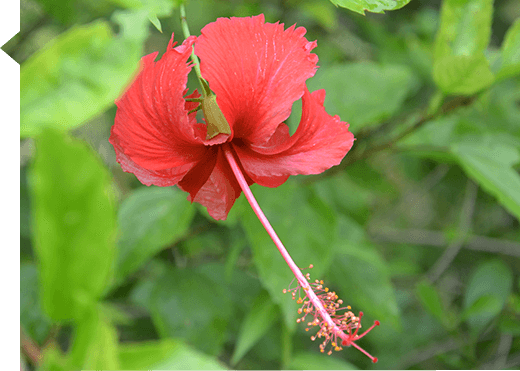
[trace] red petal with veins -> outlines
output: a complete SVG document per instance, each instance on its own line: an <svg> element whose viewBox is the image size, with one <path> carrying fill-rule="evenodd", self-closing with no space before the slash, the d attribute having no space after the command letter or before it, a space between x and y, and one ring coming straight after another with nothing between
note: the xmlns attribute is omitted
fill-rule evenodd
<svg viewBox="0 0 520 371"><path fill-rule="evenodd" d="M199 203L206 207L209 213L214 219L219 220L226 219L228 213L235 201L241 193L241 189L235 177L220 148L218 148L216 163L211 174L206 182L198 192L195 197L189 196L188 198L190 201ZM180 183L179 185L180 188L187 191Z"/></svg>
<svg viewBox="0 0 520 371"><path fill-rule="evenodd" d="M118 108L111 132L110 141L116 149L117 159L125 171L134 172L143 183L162 185L166 178L175 174L166 184L175 184L184 173L205 157L207 150L201 139L195 136L195 114L188 116L187 105L183 96L186 86L187 76L192 67L187 63L195 37L190 37L182 45L174 48L173 35L166 52L159 61L154 62L158 52L147 55L141 59L141 71L132 84L120 99L116 101Z"/></svg>
<svg viewBox="0 0 520 371"><path fill-rule="evenodd" d="M306 30L302 27L297 28L293 26L284 31L284 24L265 23L264 15L241 18L220 18L216 21L205 26L195 44L195 52L200 57L202 74L217 97L217 103L233 130L235 138L240 138L246 143L262 145L269 140L281 122L289 117L292 104L303 95L306 80L314 75L316 70L317 56L309 52L316 46L316 42L309 42L304 36Z"/></svg>
<svg viewBox="0 0 520 371"><path fill-rule="evenodd" d="M339 117L327 114L324 108L325 90L319 90L311 93L306 88L302 101L302 118L297 130L293 136L289 136L288 127L284 124L280 124L270 141L263 146L252 146L232 144L245 171L256 183L266 186L280 185L284 176L300 174L318 174L339 163L353 145L354 137L348 129L348 124L341 121Z"/></svg>

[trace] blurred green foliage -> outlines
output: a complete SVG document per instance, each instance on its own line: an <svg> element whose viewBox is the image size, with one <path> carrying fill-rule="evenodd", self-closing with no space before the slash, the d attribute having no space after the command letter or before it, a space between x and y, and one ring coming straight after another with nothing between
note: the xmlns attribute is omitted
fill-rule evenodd
<svg viewBox="0 0 520 371"><path fill-rule="evenodd" d="M431 369L518 368L520 361L520 4L515 0L384 1L380 0L227 1L189 0L186 5L192 35L217 17L266 15L267 21L305 26L308 40L318 39L319 71L308 83L310 90L327 89L326 110L348 122L357 140L342 164L319 176L295 177L274 190L253 185L253 193L300 268L314 264L310 277L321 279L357 312L363 310L367 324L378 318L382 325L358 343L380 359L375 366L351 347L327 357L295 321L297 305L281 290L288 287L293 276L242 196L224 222L216 222L177 188L145 187L119 167L107 138L115 115L114 101L135 76L140 57L157 50L163 54L172 32L182 41L176 0L137 0L71 1L21 0L21 32L2 48L21 65L21 309L22 349L31 369L60 371L72 369L358 369ZM294 132L300 116L298 101L288 122ZM187 86L195 89L195 78Z"/></svg>

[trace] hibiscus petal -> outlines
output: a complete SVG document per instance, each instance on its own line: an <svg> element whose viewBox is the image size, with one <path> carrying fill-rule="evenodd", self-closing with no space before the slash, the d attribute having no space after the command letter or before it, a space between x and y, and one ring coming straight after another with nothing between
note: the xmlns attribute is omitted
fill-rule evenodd
<svg viewBox="0 0 520 371"><path fill-rule="evenodd" d="M138 165L129 157L125 154L116 137L112 143L115 149L117 161L125 172L133 173L138 178L140 182L148 186L152 185L163 186L172 186L178 183L183 178L193 165L189 164L164 170L152 170L146 169Z"/></svg>
<svg viewBox="0 0 520 371"><path fill-rule="evenodd" d="M188 196L188 200L199 203L206 207L210 215L217 220L225 220L236 199L240 196L241 189L235 177L220 148L216 148L218 150L216 163L211 174L205 184L199 190L195 197ZM187 191L180 183L179 185L180 188Z"/></svg>
<svg viewBox="0 0 520 371"><path fill-rule="evenodd" d="M263 147L257 146L253 147L241 142L233 142L233 146L245 171L256 183L266 186L280 182L283 176L302 174L318 174L341 162L343 158L353 145L354 135L348 130L349 124L341 121L338 115L332 116L326 113L323 105L325 97L325 90L320 90L310 93L305 87L305 93L302 98L302 116L301 121L294 135L289 137L288 127L284 124L280 125L270 141Z"/></svg>
<svg viewBox="0 0 520 371"><path fill-rule="evenodd" d="M187 63L195 37L190 37L180 46L174 48L173 35L166 52L159 61L153 62L158 53L149 54L141 59L141 71L132 84L124 94L116 103L118 107L115 119L115 123L111 131L110 142L115 146L116 150L124 151L124 156L118 156L127 158L142 169L148 169L152 172L172 169L189 168L199 161L206 154L206 149L199 139L194 136L194 115L188 116L186 100L182 97L186 89L187 76L192 67Z"/></svg>
<svg viewBox="0 0 520 371"><path fill-rule="evenodd" d="M235 138L239 138L248 143L265 144L273 134L280 123L287 119L290 114L292 104L303 95L306 80L314 75L316 70L317 56L309 52L316 46L316 42L309 42L304 36L306 30L302 27L297 28L293 26L284 31L284 24L265 23L264 15L241 18L220 18L215 22L205 26L195 44L196 54L200 57L202 74L209 82L210 87L217 97L217 102L228 122L232 127Z"/></svg>
<svg viewBox="0 0 520 371"><path fill-rule="evenodd" d="M201 161L190 170L178 184L182 189L190 193L191 197L195 198L201 187L205 184L212 173L217 161L218 147L211 147L207 152L205 157Z"/></svg>

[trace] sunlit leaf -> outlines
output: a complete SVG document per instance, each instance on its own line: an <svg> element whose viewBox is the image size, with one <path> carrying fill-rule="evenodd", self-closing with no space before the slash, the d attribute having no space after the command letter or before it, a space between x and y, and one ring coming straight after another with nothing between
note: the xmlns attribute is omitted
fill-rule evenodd
<svg viewBox="0 0 520 371"><path fill-rule="evenodd" d="M446 94L451 94L470 95L490 86L494 82L495 78L490 69L489 63L483 54L469 56L446 56L435 61L433 72L433 76L436 83Z"/></svg>
<svg viewBox="0 0 520 371"><path fill-rule="evenodd" d="M37 371L65 371L69 370L67 363L67 358L59 348L58 344L51 344L41 351L42 361L38 366Z"/></svg>
<svg viewBox="0 0 520 371"><path fill-rule="evenodd" d="M435 41L433 77L437 85L447 94L457 94L470 95L493 84L494 78L483 52L487 47L490 38L493 9L493 0L471 0L465 1L447 0L442 3L441 16L441 23Z"/></svg>
<svg viewBox="0 0 520 371"><path fill-rule="evenodd" d="M33 240L39 261L41 297L45 311L54 321L69 320L81 317L83 309L96 302L108 284L115 255L115 214L110 175L99 160L85 144L53 131L47 130L38 137L36 144L36 156L30 175L31 199L34 225L33 232Z"/></svg>
<svg viewBox="0 0 520 371"><path fill-rule="evenodd" d="M435 59L438 60L450 55L453 56L465 56L480 55L487 47L491 33L491 27L493 11L493 0L469 0L465 1L453 0L446 0L442 2L440 27L436 37L434 55Z"/></svg>
<svg viewBox="0 0 520 371"><path fill-rule="evenodd" d="M517 19L509 29L505 37L502 45L501 58L501 65L496 78L506 78L520 74L520 19Z"/></svg>
<svg viewBox="0 0 520 371"><path fill-rule="evenodd" d="M121 94L123 89L137 70L143 42L148 35L147 16L143 11L136 12L115 12L113 18L121 27L121 33L115 38L107 21L99 20L85 26L74 26L33 55L21 66L20 81L21 128L20 135L24 137L37 135L44 127L51 127L63 130L68 130L79 126L114 104L114 100Z"/></svg>
<svg viewBox="0 0 520 371"><path fill-rule="evenodd" d="M119 369L118 350L118 335L114 326L107 321L102 315L97 305L93 305L83 317L78 319L70 352L70 356L68 362L69 369Z"/></svg>

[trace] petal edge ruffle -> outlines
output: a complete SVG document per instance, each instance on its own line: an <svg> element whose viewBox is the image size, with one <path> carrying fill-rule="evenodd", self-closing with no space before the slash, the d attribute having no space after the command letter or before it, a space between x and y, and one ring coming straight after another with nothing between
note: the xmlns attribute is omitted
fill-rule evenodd
<svg viewBox="0 0 520 371"><path fill-rule="evenodd" d="M293 26L284 31L284 24L266 23L263 14L258 16L242 18L220 18L215 22L205 26L195 44L195 52L200 57L202 74L208 81L211 89L216 94L218 104L232 128L235 138L239 138L248 143L263 144L270 138L280 123L288 118L293 103L303 95L306 80L314 75L317 67L317 56L309 52L316 46L316 42L309 42L304 36L306 30L302 27L297 28Z"/></svg>
<svg viewBox="0 0 520 371"><path fill-rule="evenodd" d="M275 134L275 138L262 147L258 146L254 147L245 145L235 144L233 146L244 169L251 179L260 185L269 186L273 183L278 184L283 176L302 174L306 175L313 174L318 174L340 163L343 158L353 145L354 136L348 129L348 124L341 121L339 117L327 114L323 105L325 97L325 90L319 90L311 93L306 88L302 101L302 118L297 130L293 136L289 136L289 132L286 124L281 124Z"/></svg>
<svg viewBox="0 0 520 371"><path fill-rule="evenodd" d="M204 185L200 188L195 197L188 196L188 200L199 203L207 208L209 214L216 220L225 220L232 206L241 193L241 189L235 177L220 148L218 148L216 163L211 174ZM184 189L179 183L179 188L188 191Z"/></svg>
<svg viewBox="0 0 520 371"><path fill-rule="evenodd" d="M205 146L194 136L194 116L189 117L186 108L186 102L183 96L186 88L187 76L191 69L191 65L187 63L195 37L191 37L184 41L182 45L174 47L173 36L164 55L155 63L156 53L150 54L142 58L140 72L128 89L116 103L118 107L114 123L109 141L114 145L116 151L124 151L124 156L140 167L152 171L160 171L193 165L205 156L206 150Z"/></svg>

